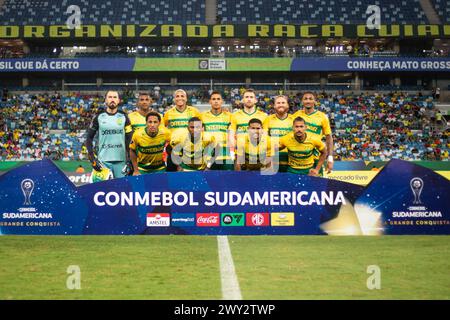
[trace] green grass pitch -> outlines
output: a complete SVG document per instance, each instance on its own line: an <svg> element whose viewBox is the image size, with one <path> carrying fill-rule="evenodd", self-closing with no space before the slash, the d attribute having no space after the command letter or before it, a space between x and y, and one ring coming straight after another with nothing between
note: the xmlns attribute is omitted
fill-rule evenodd
<svg viewBox="0 0 450 320"><path fill-rule="evenodd" d="M212 299L222 299L217 237L212 236L6 236L0 236L0 299ZM450 299L450 236L391 236L369 237L285 236L228 236L229 243L243 299ZM69 275L66 268L71 265L78 265L81 271L81 290L69 290L65 284ZM370 275L366 268L373 264L380 268L381 289L368 290L366 283Z"/></svg>

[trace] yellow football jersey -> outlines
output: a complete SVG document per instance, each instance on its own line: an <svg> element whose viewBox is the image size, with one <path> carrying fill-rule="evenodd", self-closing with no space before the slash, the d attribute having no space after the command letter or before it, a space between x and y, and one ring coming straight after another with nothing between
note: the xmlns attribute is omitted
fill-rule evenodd
<svg viewBox="0 0 450 320"><path fill-rule="evenodd" d="M301 117L304 119L307 126L307 132L312 134L316 136L320 139L324 136L331 135L331 129L328 117L322 112L317 110L312 113L307 115L304 110L298 110L293 116L293 120L297 117Z"/></svg>
<svg viewBox="0 0 450 320"><path fill-rule="evenodd" d="M210 158L211 153L216 144L214 136L202 132L200 137L194 144L191 139L190 132L186 129L183 133L173 136L170 143L173 149L172 157L172 161L176 164L180 165L184 170L203 170L207 167L207 162Z"/></svg>
<svg viewBox="0 0 450 320"><path fill-rule="evenodd" d="M218 148L216 149L221 153L218 155L216 155L216 160L227 160L231 159L230 154L229 145L228 147L229 131L234 125L234 118L230 112L224 111L217 115L213 114L210 110L201 114L201 118L203 123L205 127L205 132L210 135L214 136Z"/></svg>
<svg viewBox="0 0 450 320"><path fill-rule="evenodd" d="M263 167L266 167L269 163L269 159L273 154L273 148L270 137L266 135L262 135L261 139L257 145L253 144L250 140L248 133L246 136L238 140L237 151L237 160L240 165L242 170L259 170Z"/></svg>
<svg viewBox="0 0 450 320"><path fill-rule="evenodd" d="M135 131L140 128L142 128L146 126L146 121L145 119L146 117L142 115L137 111L136 111L129 113L128 116L130 120L133 131ZM163 119L163 115L162 117L160 113L161 119L161 123L159 127L165 127Z"/></svg>
<svg viewBox="0 0 450 320"><path fill-rule="evenodd" d="M164 169L165 165L163 157L164 150L166 143L170 142L171 135L169 131L165 128L160 128L156 136L152 137L146 132L148 131L144 128L134 132L131 143L129 147L136 152L139 170L146 171L151 171Z"/></svg>
<svg viewBox="0 0 450 320"><path fill-rule="evenodd" d="M264 122L263 127L270 137L280 138L286 135L292 131L293 125L293 119L294 119L292 115L287 115L286 119L279 119L276 114L274 114L267 117ZM288 158L287 149L283 149L279 151L279 165L288 165Z"/></svg>
<svg viewBox="0 0 450 320"><path fill-rule="evenodd" d="M237 140L238 139L244 138L247 134L248 130L248 123L251 119L255 118L260 120L263 124L266 117L267 119L267 114L257 108L256 108L255 112L251 113L252 114L247 113L243 110L236 111L233 115L234 119L234 123L232 128L236 133Z"/></svg>
<svg viewBox="0 0 450 320"><path fill-rule="evenodd" d="M285 136L280 139L279 144L280 149L287 148L288 152L288 162L290 167L294 169L306 169L311 168L314 164L315 158L313 150L317 149L321 152L325 149L325 145L320 139L313 135L306 133L306 139L302 142L298 142L295 137L293 132Z"/></svg>
<svg viewBox="0 0 450 320"><path fill-rule="evenodd" d="M178 111L175 106L167 111L164 115L164 123L167 128L171 131L172 137L185 134L186 130L184 130L188 128L188 121L193 117L200 117L201 115L199 111L195 108L191 106L187 106L183 112Z"/></svg>

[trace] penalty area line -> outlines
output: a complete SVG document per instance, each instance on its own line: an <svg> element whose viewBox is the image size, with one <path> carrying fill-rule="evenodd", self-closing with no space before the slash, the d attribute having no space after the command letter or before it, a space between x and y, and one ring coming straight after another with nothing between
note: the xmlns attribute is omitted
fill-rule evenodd
<svg viewBox="0 0 450 320"><path fill-rule="evenodd" d="M220 268L221 279L222 293L222 299L227 300L242 300L242 297L238 281L228 240L228 236L217 236L218 244L218 248Z"/></svg>

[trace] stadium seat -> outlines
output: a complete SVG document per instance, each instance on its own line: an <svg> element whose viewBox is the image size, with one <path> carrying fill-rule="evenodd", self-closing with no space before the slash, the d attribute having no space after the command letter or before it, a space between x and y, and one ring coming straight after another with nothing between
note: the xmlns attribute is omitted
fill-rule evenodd
<svg viewBox="0 0 450 320"><path fill-rule="evenodd" d="M418 110L423 107L431 111L435 107L431 96L401 95L391 93L348 95L330 94L326 96L320 96L318 109L333 117L335 137L336 154L342 160L357 160L377 161L398 158L410 160L425 159L430 152L428 143L439 140L441 152L449 152L448 139L445 135L431 136L424 128L425 119L423 115L416 116L412 108ZM42 153L57 159L62 159L65 148L74 152L65 158L69 160L78 160L84 141L85 130L98 107L102 105L102 98L98 96L83 96L79 94L57 97L50 95L21 94L0 103L0 118L6 119L7 134L0 136L0 154L5 155L3 148L10 143L13 130L20 130L21 134L14 144L19 150L7 149L8 160L33 160L33 155L29 155L28 147L32 150L42 149ZM393 151L391 155L379 153L372 154L376 147L369 147L362 151L364 142L368 135L379 145L389 146L395 143L402 147L404 151ZM128 96L122 108L128 111L134 110L136 101L135 96ZM266 85L258 85L257 90L272 90L274 86ZM191 94L191 103L201 102L201 97ZM299 90L313 90L319 87L311 86L299 86ZM387 136L378 135L384 127L389 131ZM294 111L299 109L299 100L292 97L295 104ZM406 131L396 132L400 130L418 130L408 137ZM159 101L167 101L169 106L170 95L161 97ZM271 106L264 104L260 107L270 113ZM173 87L160 85L161 89L173 91ZM83 107L85 113L80 117L80 107ZM40 122L35 119L36 115L45 120ZM371 119L367 119L367 114L375 116ZM393 116L393 121L388 121L388 116ZM31 143L33 134L36 141ZM240 96L232 98L239 101ZM194 87L186 89L199 90ZM15 116L7 116L12 112ZM363 129L364 124L369 129ZM198 81L206 81L206 78ZM233 101L227 101L230 105Z"/></svg>
<svg viewBox="0 0 450 320"><path fill-rule="evenodd" d="M389 24L395 23L404 24L409 23L422 24L429 23L420 5L419 0L405 0L392 2L388 0L344 0L340 1L328 0L313 1L305 0L272 0L268 1L252 0L245 1L241 0L218 0L218 13L222 18L222 22L227 23L288 23L297 24L306 23L357 24L365 24L368 17L365 12L368 6L374 4L380 6L383 22ZM446 0L434 0L438 2L446 2ZM448 10L443 12L448 18Z"/></svg>
<svg viewBox="0 0 450 320"><path fill-rule="evenodd" d="M431 0L434 6L435 10L439 17L441 21L441 23L450 23L450 1L446 0Z"/></svg>
<svg viewBox="0 0 450 320"><path fill-rule="evenodd" d="M161 24L169 22L172 23L179 23L200 24L205 23L205 0L189 0L185 3L181 1L171 0L127 0L123 1L117 0L112 0L104 2L97 2L93 0L65 0L61 1L55 0L36 1L20 0L5 0L4 6L0 11L0 23L7 25L48 24L65 23L70 16L65 12L70 5L77 5L81 9L81 24L143 24L154 23Z"/></svg>

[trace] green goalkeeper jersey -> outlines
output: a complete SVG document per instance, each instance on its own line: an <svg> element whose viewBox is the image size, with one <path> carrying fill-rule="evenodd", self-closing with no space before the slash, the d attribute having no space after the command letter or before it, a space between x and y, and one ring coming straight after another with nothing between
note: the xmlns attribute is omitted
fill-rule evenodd
<svg viewBox="0 0 450 320"><path fill-rule="evenodd" d="M97 156L100 161L108 162L119 161L126 161L126 155L125 134L131 132L132 130L129 118L125 113L119 111L114 114L110 114L104 111L95 116L89 128L99 133L98 134Z"/></svg>

